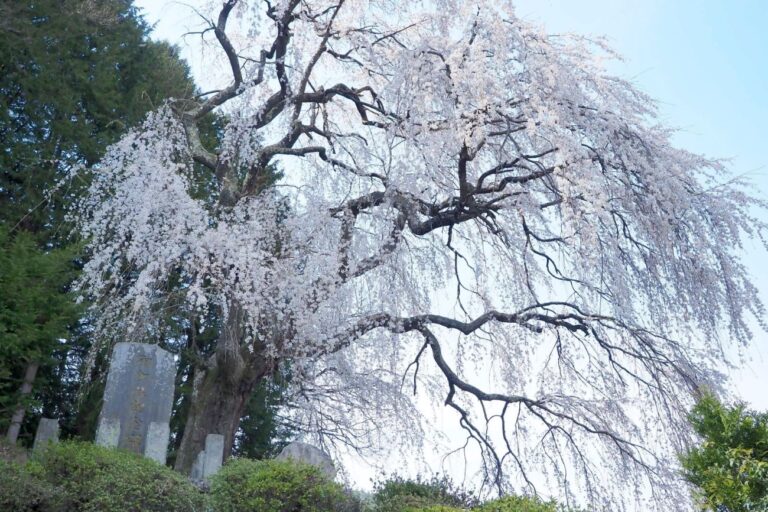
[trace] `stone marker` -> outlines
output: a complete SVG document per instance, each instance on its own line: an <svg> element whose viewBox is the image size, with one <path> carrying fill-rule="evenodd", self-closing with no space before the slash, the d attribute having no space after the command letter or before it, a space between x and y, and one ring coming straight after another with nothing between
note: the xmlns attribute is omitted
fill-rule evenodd
<svg viewBox="0 0 768 512"><path fill-rule="evenodd" d="M224 436L217 434L207 434L205 441L205 449L199 452L191 469L190 478L193 482L200 484L207 484L210 477L216 474L222 466L224 451Z"/></svg>
<svg viewBox="0 0 768 512"><path fill-rule="evenodd" d="M170 433L169 423L160 423L152 421L149 425L146 438L144 456L154 460L161 464L165 463L168 448Z"/></svg>
<svg viewBox="0 0 768 512"><path fill-rule="evenodd" d="M205 450L201 450L198 454L194 463L191 469L190 478L193 482L199 483L204 481L203 472L203 468L205 456Z"/></svg>
<svg viewBox="0 0 768 512"><path fill-rule="evenodd" d="M96 435L96 444L107 447L117 447L120 433L120 423L119 419L113 419L101 417L99 423Z"/></svg>
<svg viewBox="0 0 768 512"><path fill-rule="evenodd" d="M115 345L110 365L96 439L97 443L106 446L114 446L148 456L161 463L165 463L168 438L168 426L170 418L174 391L175 367L173 355L156 345L122 342Z"/></svg>
<svg viewBox="0 0 768 512"><path fill-rule="evenodd" d="M285 447L275 459L286 460L290 459L316 466L330 479L334 479L336 475L336 468L330 456L322 450L314 446L301 442L292 442Z"/></svg>
<svg viewBox="0 0 768 512"><path fill-rule="evenodd" d="M217 434L207 434L205 442L205 448L203 451L203 462L202 466L203 478L207 480L207 479L216 474L222 465L224 452L224 436Z"/></svg>
<svg viewBox="0 0 768 512"><path fill-rule="evenodd" d="M39 422L36 432L33 445L33 450L36 451L45 448L50 443L58 443L59 439L59 426L58 419L52 418L46 418L42 417Z"/></svg>

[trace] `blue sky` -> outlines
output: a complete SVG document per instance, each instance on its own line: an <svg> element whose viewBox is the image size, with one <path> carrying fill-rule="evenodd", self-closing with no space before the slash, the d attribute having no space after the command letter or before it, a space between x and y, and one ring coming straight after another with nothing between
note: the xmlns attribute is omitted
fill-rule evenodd
<svg viewBox="0 0 768 512"><path fill-rule="evenodd" d="M544 26L550 32L570 32L604 37L626 60L609 65L612 71L631 80L643 90L659 100L662 121L681 130L675 140L681 147L713 157L730 158L733 173L749 177L756 186L755 195L768 200L768 57L768 0L517 0L517 16ZM157 23L155 37L183 46L183 56L195 63L199 49L194 48L195 38L181 39L182 33L197 26L196 16L181 3L163 0L138 0L137 5L143 8L149 22ZM768 334L757 330L753 345L742 354L750 361L742 369L731 372L737 393L756 408L768 410ZM745 247L745 258L764 300L768 304L768 254L758 243ZM193 64L198 81L209 79ZM760 217L768 222L768 212L760 212Z"/></svg>
<svg viewBox="0 0 768 512"><path fill-rule="evenodd" d="M611 70L634 83L659 101L661 120L680 130L675 139L679 146L708 156L731 159L732 173L748 177L755 185L755 195L768 200L768 41L768 0L643 0L517 0L517 14L528 21L544 25L548 32L568 32L607 37L609 44L626 59L611 65ZM768 411L768 335L756 327L753 345L742 354L749 361L741 368L731 372L736 393L756 408ZM745 247L745 260L764 300L768 304L768 253L758 242ZM768 221L768 212L757 212L763 221Z"/></svg>

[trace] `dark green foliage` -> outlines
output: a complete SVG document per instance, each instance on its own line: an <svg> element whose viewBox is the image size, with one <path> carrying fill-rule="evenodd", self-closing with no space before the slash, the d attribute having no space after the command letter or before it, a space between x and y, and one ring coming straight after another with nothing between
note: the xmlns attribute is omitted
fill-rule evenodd
<svg viewBox="0 0 768 512"><path fill-rule="evenodd" d="M544 502L536 498L523 496L507 496L487 502L473 510L473 512L556 512L563 509L558 507L556 503L552 501Z"/></svg>
<svg viewBox="0 0 768 512"><path fill-rule="evenodd" d="M2 216L15 222L23 219L22 229L35 232L55 230L62 217L62 203L68 200L66 189L57 194L48 208L38 208L45 200L45 193L73 164L93 164L100 158L107 145L117 140L126 128L142 120L146 112L160 104L167 96L187 97L195 91L185 63L180 60L176 50L165 44L147 40L149 29L129 0L43 0L34 2L4 2L0 8L0 107L0 201Z"/></svg>
<svg viewBox="0 0 768 512"><path fill-rule="evenodd" d="M287 384L287 371L279 373L273 378L265 378L258 383L245 409L245 414L241 420L240 427L235 436L235 442L233 452L234 456L258 459L273 458L288 444L295 434L291 428L281 422L278 415L279 409L284 403L285 391Z"/></svg>
<svg viewBox="0 0 768 512"><path fill-rule="evenodd" d="M28 463L26 469L29 474L48 485L57 487L64 495L68 504L67 510L74 512L123 512L127 511L190 512L206 510L206 498L183 476L162 465L133 453L109 449L87 443L66 442L56 445L52 445Z"/></svg>
<svg viewBox="0 0 768 512"><path fill-rule="evenodd" d="M707 394L700 399L688 417L696 433L702 437L702 443L680 457L685 476L697 489L695 495L704 510L739 512L747 511L768 510L768 414L749 411L742 403L730 407L723 405L713 395Z"/></svg>
<svg viewBox="0 0 768 512"><path fill-rule="evenodd" d="M290 461L233 459L224 466L211 482L211 495L213 508L218 512L333 512L347 510L354 506L341 486L325 477L316 467Z"/></svg>
<svg viewBox="0 0 768 512"><path fill-rule="evenodd" d="M75 246L64 248L40 251L31 233L21 232L11 238L4 226L0 225L0 430L4 430L12 410L20 404L17 394L21 381L20 371L27 364L35 362L45 366L53 361L53 355L62 344L62 340L68 336L68 328L75 323L81 310L67 292L67 288L75 273L74 262Z"/></svg>
<svg viewBox="0 0 768 512"><path fill-rule="evenodd" d="M187 67L174 47L148 39L149 29L130 0L43 0L32 2L0 2L0 226L4 227L7 248L17 244L29 258L27 266L44 259L68 262L75 250L66 248L69 229L65 221L65 212L87 183L87 176L81 173L77 180L62 180L74 166L94 164L103 154L106 148L168 97L189 98L196 92ZM29 442L39 414L60 417L63 434L88 436L93 430L93 414L100 402L100 385L92 387L80 403L82 414L78 415L76 395L80 384L88 380L81 375L82 363L91 343L87 317L80 320L67 332L49 328L46 344L26 336L31 331L44 336L37 319L57 316L55 308L70 300L65 287L46 278L39 287L24 296L1 294L19 305L23 303L26 317L18 314L0 319L0 332L11 333L21 342L13 345L15 353L0 353L0 431L8 410L20 405L15 394L27 362L41 363L33 390L35 408L28 413L21 435ZM216 137L213 121L202 128L204 138ZM96 378L106 370L104 365L96 367ZM10 340L0 340L0 346L11 346ZM33 305L28 299L33 294L36 298Z"/></svg>
<svg viewBox="0 0 768 512"><path fill-rule="evenodd" d="M66 495L62 490L32 474L26 466L0 459L0 511L31 512L35 511L48 512L64 512L70 508Z"/></svg>
<svg viewBox="0 0 768 512"><path fill-rule="evenodd" d="M455 485L447 476L432 475L429 479L420 476L415 479L408 479L394 475L375 484L373 503L376 512L404 512L416 509L421 510L433 506L443 506L459 508L471 508L479 502L473 493Z"/></svg>
<svg viewBox="0 0 768 512"><path fill-rule="evenodd" d="M443 505L431 505L429 506L412 508L410 507L403 509L403 512L464 512L467 510Z"/></svg>

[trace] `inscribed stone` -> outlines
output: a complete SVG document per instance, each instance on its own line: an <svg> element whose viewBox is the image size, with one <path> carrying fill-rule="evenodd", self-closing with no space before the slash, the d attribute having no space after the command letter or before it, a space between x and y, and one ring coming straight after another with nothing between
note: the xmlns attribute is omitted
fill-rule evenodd
<svg viewBox="0 0 768 512"><path fill-rule="evenodd" d="M150 430L150 424L154 422L158 425L168 424L170 419L174 390L175 366L173 355L156 345L124 342L115 344L110 366L99 423L97 443L112 447L116 435L118 447L142 454L147 453L147 436ZM166 455L160 456L158 439L153 437L150 444L149 451L154 459L164 464ZM157 427L154 436L161 435Z"/></svg>

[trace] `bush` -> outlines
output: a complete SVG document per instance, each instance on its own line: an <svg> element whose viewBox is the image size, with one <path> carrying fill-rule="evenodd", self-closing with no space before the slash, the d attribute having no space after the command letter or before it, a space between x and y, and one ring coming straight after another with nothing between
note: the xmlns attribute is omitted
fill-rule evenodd
<svg viewBox="0 0 768 512"><path fill-rule="evenodd" d="M186 478L170 469L142 456L128 452L110 449L87 443L66 442L50 446L31 460L27 467L28 471L40 480L56 486L64 492L70 504L68 510L80 512L119 512L135 511L190 512L206 510L206 499Z"/></svg>
<svg viewBox="0 0 768 512"><path fill-rule="evenodd" d="M352 498L346 494L342 486L329 479L315 466L289 461L267 460L234 459L229 462L211 479L211 496L213 508L218 512L332 512L355 509L355 505Z"/></svg>
<svg viewBox="0 0 768 512"><path fill-rule="evenodd" d="M0 438L0 460L15 463L22 465L28 461L28 450L15 444L9 443L5 438Z"/></svg>
<svg viewBox="0 0 768 512"><path fill-rule="evenodd" d="M451 479L445 476L434 475L428 479L419 476L414 480L393 475L386 480L375 485L373 502L375 512L400 512L423 511L437 512L441 510L462 509L471 508L477 504L477 500L472 493L456 486Z"/></svg>
<svg viewBox="0 0 768 512"><path fill-rule="evenodd" d="M63 512L70 509L64 491L36 477L27 467L0 459L0 510L6 511L23 512L41 511L46 512Z"/></svg>
<svg viewBox="0 0 768 512"><path fill-rule="evenodd" d="M403 512L464 512L467 510L443 505L432 505L427 507L417 508L406 508Z"/></svg>
<svg viewBox="0 0 768 512"><path fill-rule="evenodd" d="M506 496L495 500L487 502L472 511L475 512L556 512L559 510L555 502L551 501L547 502L543 502L536 498L521 496Z"/></svg>

